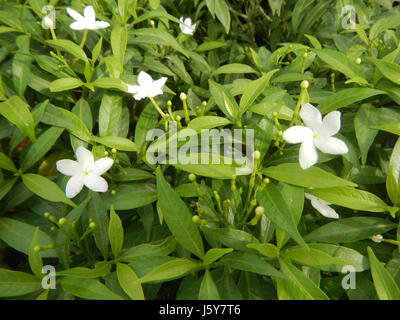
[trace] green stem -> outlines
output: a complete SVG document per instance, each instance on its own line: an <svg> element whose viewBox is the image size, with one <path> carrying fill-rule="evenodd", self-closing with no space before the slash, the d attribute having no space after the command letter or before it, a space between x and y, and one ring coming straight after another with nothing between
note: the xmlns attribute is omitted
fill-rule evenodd
<svg viewBox="0 0 400 320"><path fill-rule="evenodd" d="M151 101L153 105L162 117L162 118L166 118L166 115L161 109L154 99L155 98L150 98Z"/></svg>
<svg viewBox="0 0 400 320"><path fill-rule="evenodd" d="M81 42L80 46L83 50L83 48L85 44L88 33L88 29L85 29Z"/></svg>

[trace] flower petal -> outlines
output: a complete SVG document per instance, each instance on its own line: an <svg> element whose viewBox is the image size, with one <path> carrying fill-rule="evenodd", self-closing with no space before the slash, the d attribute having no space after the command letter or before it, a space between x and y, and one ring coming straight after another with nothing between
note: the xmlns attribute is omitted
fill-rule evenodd
<svg viewBox="0 0 400 320"><path fill-rule="evenodd" d="M70 28L74 30L82 30L86 29L86 25L84 23L75 21L76 22L74 22L70 24Z"/></svg>
<svg viewBox="0 0 400 320"><path fill-rule="evenodd" d="M338 219L339 217L335 210L330 207L322 202L322 200L314 199L315 200L311 200L311 202L312 206L324 216L330 218Z"/></svg>
<svg viewBox="0 0 400 320"><path fill-rule="evenodd" d="M85 20L87 20L89 22L94 23L95 21L95 12L92 6L88 6L86 7L85 7L83 12L84 14Z"/></svg>
<svg viewBox="0 0 400 320"><path fill-rule="evenodd" d="M184 20L184 24L189 27L191 27L192 23L192 21L190 17L189 17Z"/></svg>
<svg viewBox="0 0 400 320"><path fill-rule="evenodd" d="M114 162L113 159L106 157L105 157L95 161L94 165L95 167L94 173L98 175L102 175L103 174L111 168Z"/></svg>
<svg viewBox="0 0 400 320"><path fill-rule="evenodd" d="M316 197L310 194L306 193L304 193L305 197L309 200L318 199Z"/></svg>
<svg viewBox="0 0 400 320"><path fill-rule="evenodd" d="M103 178L97 175L93 174L89 174L89 175L84 177L84 183L86 187L93 191L98 192L105 192L108 190L108 186L107 181Z"/></svg>
<svg viewBox="0 0 400 320"><path fill-rule="evenodd" d="M283 132L283 139L292 144L300 143L308 139L312 138L313 134L312 130L310 128L302 126L294 126L289 128Z"/></svg>
<svg viewBox="0 0 400 320"><path fill-rule="evenodd" d="M76 155L77 159L83 170L89 170L93 168L94 166L94 159L93 155L90 151L85 148L81 146L79 146L76 151Z"/></svg>
<svg viewBox="0 0 400 320"><path fill-rule="evenodd" d="M73 176L79 174L81 171L81 167L78 162L68 159L64 159L56 162L56 167L59 172L65 175L69 176Z"/></svg>
<svg viewBox="0 0 400 320"><path fill-rule="evenodd" d="M314 165L317 161L318 157L317 152L314 146L314 144L312 139L307 139L301 144L299 154L299 159L300 167L305 170Z"/></svg>
<svg viewBox="0 0 400 320"><path fill-rule="evenodd" d="M67 198L72 198L76 196L82 189L84 184L81 176L72 176L67 183L65 191Z"/></svg>
<svg viewBox="0 0 400 320"><path fill-rule="evenodd" d="M308 127L315 131L317 131L320 127L322 123L322 118L321 114L319 110L309 103L305 103L301 108L299 114L303 121L306 125Z"/></svg>
<svg viewBox="0 0 400 320"><path fill-rule="evenodd" d="M334 135L339 132L341 125L341 120L340 122L341 114L339 111L332 111L323 118L322 125L318 133L320 135L329 137Z"/></svg>
<svg viewBox="0 0 400 320"><path fill-rule="evenodd" d="M95 21L94 26L92 29L92 30L96 30L106 28L110 26L111 25L107 22L103 21Z"/></svg>
<svg viewBox="0 0 400 320"><path fill-rule="evenodd" d="M325 153L337 155L342 154L348 153L348 149L346 145L342 140L332 137L322 137L315 140L315 144L318 149Z"/></svg>
<svg viewBox="0 0 400 320"><path fill-rule="evenodd" d="M152 77L150 75L143 71L141 71L138 76L138 80L137 80L139 85L145 87L151 87L153 82Z"/></svg>
<svg viewBox="0 0 400 320"><path fill-rule="evenodd" d="M73 9L69 8L66 9L66 10L68 14L69 15L74 19L79 22L83 21L84 19L84 17L79 13Z"/></svg>

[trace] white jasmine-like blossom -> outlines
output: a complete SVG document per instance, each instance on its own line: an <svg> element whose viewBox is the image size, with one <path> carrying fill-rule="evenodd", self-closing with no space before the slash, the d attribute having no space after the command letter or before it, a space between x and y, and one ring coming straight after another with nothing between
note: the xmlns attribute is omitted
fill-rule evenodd
<svg viewBox="0 0 400 320"><path fill-rule="evenodd" d="M183 17L180 17L181 24L180 22L179 26L183 34L193 35L194 29L195 31L196 24L193 24L192 26L192 21L189 17L184 19Z"/></svg>
<svg viewBox="0 0 400 320"><path fill-rule="evenodd" d="M330 218L338 219L339 217L335 210L328 206L331 204L327 202L310 194L306 193L305 192L305 197L311 201L311 205L324 216Z"/></svg>
<svg viewBox="0 0 400 320"><path fill-rule="evenodd" d="M70 24L70 28L76 30L94 30L106 28L110 26L111 25L107 22L96 20L95 13L95 12L92 6L87 6L86 8L85 6L83 13L83 17L81 14L74 10L70 8L66 9L68 14L74 19L76 21Z"/></svg>
<svg viewBox="0 0 400 320"><path fill-rule="evenodd" d="M378 234L373 236L372 235L371 240L377 243L381 243L383 239L383 236L380 234Z"/></svg>
<svg viewBox="0 0 400 320"><path fill-rule="evenodd" d="M324 153L337 155L347 153L348 149L346 145L342 140L332 137L334 135L339 132L341 124L340 120L341 114L339 111L332 111L325 116L323 120L320 111L312 105L307 103L302 106L299 114L306 126L294 126L289 128L283 132L283 139L290 143L294 144L301 143L299 154L299 162L302 169L307 169L312 166L317 162L318 157L316 149L317 148Z"/></svg>
<svg viewBox="0 0 400 320"><path fill-rule="evenodd" d="M76 149L76 157L78 161L74 161L69 159L58 160L56 164L57 170L63 174L71 177L67 183L65 192L68 198L73 198L81 191L84 186L96 192L106 192L108 189L107 181L100 176L112 167L113 163L113 159L106 157L94 161L93 153L81 146Z"/></svg>
<svg viewBox="0 0 400 320"><path fill-rule="evenodd" d="M162 88L164 85L167 79L166 77L163 77L155 81L154 82L150 75L143 71L139 72L138 79L137 78L138 85L127 85L128 89L126 90L133 95L136 100L140 100L147 97L152 98L158 95L163 94Z"/></svg>

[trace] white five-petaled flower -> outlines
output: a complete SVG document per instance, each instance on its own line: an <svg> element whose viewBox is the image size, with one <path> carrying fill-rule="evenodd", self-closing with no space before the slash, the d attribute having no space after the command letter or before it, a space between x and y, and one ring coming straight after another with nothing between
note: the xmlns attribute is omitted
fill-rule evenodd
<svg viewBox="0 0 400 320"><path fill-rule="evenodd" d="M339 217L335 210L328 206L331 204L327 202L310 194L306 193L305 192L305 197L311 201L311 205L324 216L330 218L338 219Z"/></svg>
<svg viewBox="0 0 400 320"><path fill-rule="evenodd" d="M316 147L322 152L335 155L348 153L348 149L345 143L341 140L333 137L340 129L341 124L340 120L341 114L339 111L333 111L326 115L323 120L320 111L312 105L307 103L302 106L299 114L306 126L294 126L289 128L283 132L283 139L290 143L294 144L301 143L299 154L299 162L302 169L307 169L315 164L318 158Z"/></svg>
<svg viewBox="0 0 400 320"><path fill-rule="evenodd" d="M147 97L152 98L158 95L163 94L162 88L164 85L167 79L166 77L163 77L155 81L154 82L150 75L143 71L139 72L138 79L137 78L138 85L127 85L128 89L126 90L133 95L136 100L140 100Z"/></svg>
<svg viewBox="0 0 400 320"><path fill-rule="evenodd" d="M101 21L100 20L96 20L95 16L95 12L92 6L87 6L86 8L85 6L83 13L83 17L81 14L74 10L70 8L66 9L68 14L74 19L76 21L70 24L70 28L76 30L94 30L106 28L111 25L107 22Z"/></svg>
<svg viewBox="0 0 400 320"><path fill-rule="evenodd" d="M107 157L94 161L93 153L81 146L76 149L76 157L78 161L74 161L69 159L58 160L56 164L57 170L63 174L71 177L67 183L65 191L68 198L73 198L81 191L84 185L88 188L96 192L106 192L108 189L107 181L100 176L112 167L114 160Z"/></svg>
<svg viewBox="0 0 400 320"><path fill-rule="evenodd" d="M182 33L186 34L193 35L194 29L195 31L196 24L193 24L192 26L192 21L189 17L184 19L182 16L180 19L181 23L179 24L180 30L181 28Z"/></svg>

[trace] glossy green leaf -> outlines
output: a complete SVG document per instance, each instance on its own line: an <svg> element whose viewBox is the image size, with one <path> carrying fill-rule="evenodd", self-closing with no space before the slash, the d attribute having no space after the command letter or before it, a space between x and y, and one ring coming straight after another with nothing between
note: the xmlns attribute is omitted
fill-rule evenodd
<svg viewBox="0 0 400 320"><path fill-rule="evenodd" d="M124 235L124 231L122 225L122 223L118 215L115 211L113 206L111 206L110 211L110 218L109 227L108 231L111 248L115 258L118 256L121 250L123 245Z"/></svg>
<svg viewBox="0 0 400 320"><path fill-rule="evenodd" d="M133 300L143 300L145 299L142 287L139 279L133 269L127 265L122 263L117 263L117 274L118 280L121 286L127 295Z"/></svg>

